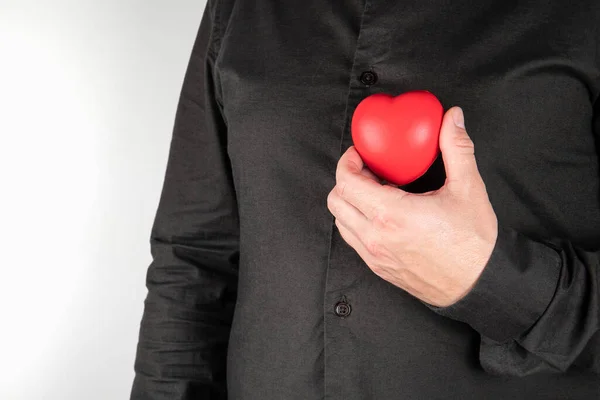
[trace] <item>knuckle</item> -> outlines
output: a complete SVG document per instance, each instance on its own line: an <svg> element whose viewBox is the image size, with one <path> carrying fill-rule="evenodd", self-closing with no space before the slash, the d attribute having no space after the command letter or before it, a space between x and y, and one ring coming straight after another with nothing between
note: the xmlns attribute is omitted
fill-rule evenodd
<svg viewBox="0 0 600 400"><path fill-rule="evenodd" d="M383 269L379 264L375 263L372 263L368 264L368 265L372 272L379 276L381 276L383 272Z"/></svg>
<svg viewBox="0 0 600 400"><path fill-rule="evenodd" d="M456 192L460 194L460 197L466 200L476 200L480 195L480 194L485 192L480 183L474 180L466 180L459 183L461 184L456 184L456 188L457 188Z"/></svg>
<svg viewBox="0 0 600 400"><path fill-rule="evenodd" d="M345 237L345 233L342 228L337 218L335 218L334 223L338 231L343 238L346 239Z"/></svg>
<svg viewBox="0 0 600 400"><path fill-rule="evenodd" d="M398 268L394 273L395 277L399 280L399 282L405 283L406 282L410 282L410 274L409 274L407 269L405 268Z"/></svg>
<svg viewBox="0 0 600 400"><path fill-rule="evenodd" d="M371 222L374 228L379 232L388 230L392 227L393 223L393 216L390 208L383 204L378 204L373 209L373 219L372 217Z"/></svg>
<svg viewBox="0 0 600 400"><path fill-rule="evenodd" d="M336 218L335 225L336 227L338 232L344 241L349 244L350 243L348 235L346 230L342 225L338 223L337 219Z"/></svg>
<svg viewBox="0 0 600 400"><path fill-rule="evenodd" d="M334 202L335 202L334 197L334 191L332 191L328 194L327 199L327 206L330 211L333 212L335 207Z"/></svg>
<svg viewBox="0 0 600 400"><path fill-rule="evenodd" d="M345 180L340 180L336 186L337 192L338 193L340 197L344 197L345 192L348 184Z"/></svg>
<svg viewBox="0 0 600 400"><path fill-rule="evenodd" d="M399 190L398 187L390 184L386 184L383 188L387 193L386 197L390 199L390 201L397 202L402 201L410 195L408 194L402 190Z"/></svg>
<svg viewBox="0 0 600 400"><path fill-rule="evenodd" d="M376 236L371 233L372 234L367 234L366 238L365 239L365 247L367 250L372 256L376 257L381 254L381 245L379 240Z"/></svg>
<svg viewBox="0 0 600 400"><path fill-rule="evenodd" d="M467 154L475 153L474 152L474 143L470 137L465 133L465 134L457 135L459 136L455 139L454 146L461 150L463 152Z"/></svg>
<svg viewBox="0 0 600 400"><path fill-rule="evenodd" d="M390 220L391 216L389 212L387 207L379 206L374 209L374 213L372 221L374 227L379 230L383 230L387 229L390 225Z"/></svg>
<svg viewBox="0 0 600 400"><path fill-rule="evenodd" d="M337 165L335 175L336 180L339 182L343 177L343 165L341 161L337 163Z"/></svg>
<svg viewBox="0 0 600 400"><path fill-rule="evenodd" d="M337 163L335 176L338 180L342 178L349 173L360 173L363 167L356 162L352 160L342 159Z"/></svg>
<svg viewBox="0 0 600 400"><path fill-rule="evenodd" d="M348 160L347 165L347 170L354 173L360 173L362 170L362 166L360 165L356 162L352 160Z"/></svg>

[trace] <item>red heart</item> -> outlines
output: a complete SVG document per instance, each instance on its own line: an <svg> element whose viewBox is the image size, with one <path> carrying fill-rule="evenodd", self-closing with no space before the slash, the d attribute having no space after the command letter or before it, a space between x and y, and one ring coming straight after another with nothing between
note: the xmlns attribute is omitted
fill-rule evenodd
<svg viewBox="0 0 600 400"><path fill-rule="evenodd" d="M357 151L365 163L373 173L389 182L399 185L404 185L415 180L424 174L434 162L439 153L439 135L444 111L441 103L431 92L421 90L403 93L395 97L385 94L374 94L367 97L360 102L354 112L351 123L352 140Z"/></svg>

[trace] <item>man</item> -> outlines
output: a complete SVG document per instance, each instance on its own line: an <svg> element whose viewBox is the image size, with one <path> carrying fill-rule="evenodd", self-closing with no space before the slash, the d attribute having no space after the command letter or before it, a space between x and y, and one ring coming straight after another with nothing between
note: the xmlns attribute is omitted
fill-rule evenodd
<svg viewBox="0 0 600 400"><path fill-rule="evenodd" d="M600 71L600 4L594 0L578 2L432 1L347 0L342 2L253 0L209 0L187 71L176 118L164 186L151 238L153 260L147 275L148 294L142 319L132 400L253 399L591 399L600 397L600 193L598 158ZM446 108L440 136L441 156L425 175L411 185L397 187L378 180L365 166L351 141L350 122L357 103L374 92L396 95L412 90L427 90L435 94Z"/></svg>

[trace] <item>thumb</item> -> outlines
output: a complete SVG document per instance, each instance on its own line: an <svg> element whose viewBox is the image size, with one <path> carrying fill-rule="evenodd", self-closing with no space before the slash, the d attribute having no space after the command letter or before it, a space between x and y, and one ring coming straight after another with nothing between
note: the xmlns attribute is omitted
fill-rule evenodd
<svg viewBox="0 0 600 400"><path fill-rule="evenodd" d="M454 185L471 183L480 177L474 153L474 144L466 131L464 121L464 115L461 107L454 107L446 112L442 124L439 141L440 149L445 167L447 178L445 183Z"/></svg>

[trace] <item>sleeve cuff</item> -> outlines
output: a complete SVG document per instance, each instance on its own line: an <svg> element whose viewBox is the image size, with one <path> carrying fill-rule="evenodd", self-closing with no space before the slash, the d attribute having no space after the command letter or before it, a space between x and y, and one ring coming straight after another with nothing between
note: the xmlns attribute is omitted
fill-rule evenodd
<svg viewBox="0 0 600 400"><path fill-rule="evenodd" d="M499 342L503 342L516 338L529 329L545 311L555 293L562 265L560 253L554 248L531 239L510 228L499 226L497 241L487 264L472 290L455 303L447 307L438 307L425 303L424 304L438 314L452 319L467 323L482 335Z"/></svg>

